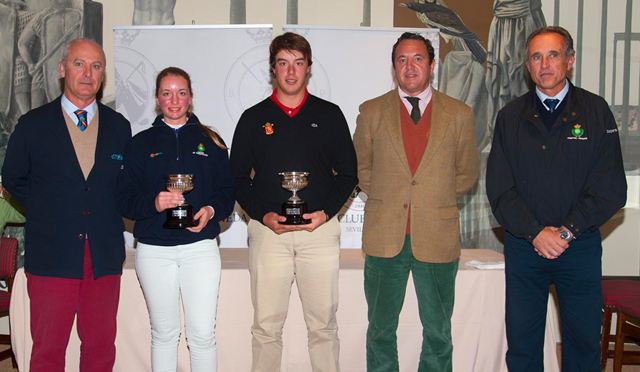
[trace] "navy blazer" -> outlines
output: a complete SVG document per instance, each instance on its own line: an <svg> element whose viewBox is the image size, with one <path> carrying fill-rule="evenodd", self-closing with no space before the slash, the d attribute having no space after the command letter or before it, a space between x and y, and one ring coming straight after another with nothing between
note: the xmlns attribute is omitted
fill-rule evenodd
<svg viewBox="0 0 640 372"><path fill-rule="evenodd" d="M86 181L80 166L65 122L61 105L61 96L53 101L29 112L20 118L9 140L4 164L2 169L3 185L26 209L25 270L34 275L68 278L83 278L84 241L88 234L94 278L106 275L121 274L125 255L123 234L124 226L121 216L117 213L115 195L118 176L122 166L125 147L131 136L130 124L122 115L98 102L99 126L94 165Z"/></svg>

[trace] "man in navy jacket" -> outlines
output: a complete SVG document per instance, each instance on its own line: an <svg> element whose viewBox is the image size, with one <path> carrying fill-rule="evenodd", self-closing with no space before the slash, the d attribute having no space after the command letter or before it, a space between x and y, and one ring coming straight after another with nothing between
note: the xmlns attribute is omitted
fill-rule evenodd
<svg viewBox="0 0 640 372"><path fill-rule="evenodd" d="M33 346L30 367L32 372L64 372L65 351L76 312L78 333L82 341L80 371L111 371L115 360L116 314L119 300L120 280L124 259L123 222L116 210L115 191L125 146L131 136L130 124L123 116L96 101L96 95L103 81L106 61L102 48L90 39L76 39L67 45L59 65L59 72L64 81L64 94L53 101L29 112L20 118L10 139L2 172L4 186L25 208L27 213L25 259L30 303Z"/></svg>
<svg viewBox="0 0 640 372"><path fill-rule="evenodd" d="M564 29L555 25L536 30L528 37L526 66L536 88L506 105L498 114L491 151L487 163L486 184L487 194L495 217L505 230L506 332L508 346L506 362L509 371L530 372L543 370L543 347L549 287L553 281L558 297L562 334L562 372L600 372L599 342L602 317L601 270L602 245L599 227L608 221L626 202L627 189L617 125L606 101L602 98L572 84L567 77L575 61L572 36Z"/></svg>

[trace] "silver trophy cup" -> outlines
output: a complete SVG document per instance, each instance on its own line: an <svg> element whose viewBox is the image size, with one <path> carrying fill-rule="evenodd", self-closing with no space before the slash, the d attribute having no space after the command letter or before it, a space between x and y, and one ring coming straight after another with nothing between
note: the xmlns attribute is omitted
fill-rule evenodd
<svg viewBox="0 0 640 372"><path fill-rule="evenodd" d="M193 207L185 202L176 207L166 210L167 216L166 221L163 225L163 228L168 229L182 229L194 226L193 215ZM190 174L171 174L165 176L165 182L167 190L172 191L178 191L183 194L192 190L194 186L193 181L194 175Z"/></svg>
<svg viewBox="0 0 640 372"><path fill-rule="evenodd" d="M287 218L285 222L280 222L281 224L292 225L309 224L311 220L302 218L303 214L307 213L308 207L306 202L305 202L297 196L297 192L307 187L309 172L295 172L285 172L279 173L282 187L292 192L294 194L289 199L282 204L282 212L281 214Z"/></svg>

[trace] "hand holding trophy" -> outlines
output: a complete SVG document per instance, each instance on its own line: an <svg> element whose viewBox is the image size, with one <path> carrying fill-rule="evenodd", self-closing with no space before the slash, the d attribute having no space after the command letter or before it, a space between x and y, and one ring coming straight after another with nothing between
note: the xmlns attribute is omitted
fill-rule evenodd
<svg viewBox="0 0 640 372"><path fill-rule="evenodd" d="M193 207L185 202L176 207L166 210L167 214L166 222L163 224L163 228L168 229L182 229L194 226L193 217ZM190 174L171 174L165 176L166 185L167 191L178 191L183 194L192 190L194 186L193 181L194 176Z"/></svg>
<svg viewBox="0 0 640 372"><path fill-rule="evenodd" d="M292 192L294 195L282 204L282 215L288 218L283 222L279 222L280 224L293 225L298 225L311 223L311 220L302 218L302 215L308 212L308 204L297 196L297 192L307 187L309 172L283 172L278 174L281 177L282 187Z"/></svg>

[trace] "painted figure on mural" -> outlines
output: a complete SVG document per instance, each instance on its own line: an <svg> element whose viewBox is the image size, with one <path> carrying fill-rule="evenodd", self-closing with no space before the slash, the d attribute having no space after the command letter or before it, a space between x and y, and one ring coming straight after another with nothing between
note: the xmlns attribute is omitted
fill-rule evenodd
<svg viewBox="0 0 640 372"><path fill-rule="evenodd" d="M175 20L173 12L177 0L134 0L134 10L133 14L132 25L175 25Z"/></svg>
<svg viewBox="0 0 640 372"><path fill-rule="evenodd" d="M459 15L447 7L446 3L442 0L420 0L410 3L401 3L400 5L415 11L418 19L428 27L440 29L441 37L448 43L453 42L453 50L460 51L467 51L471 52L475 60L482 64L486 58L486 51L480 43L478 36L468 29Z"/></svg>
<svg viewBox="0 0 640 372"><path fill-rule="evenodd" d="M18 52L16 42L28 23L33 17L33 12L27 11L23 0L0 0L0 45L4 46L0 50L0 66L5 67L0 70L0 86L9 87L0 93L0 111L9 124L15 122L19 116L27 112L30 108L30 86L31 78L27 71L26 65ZM1 128L10 132L13 126Z"/></svg>
<svg viewBox="0 0 640 372"><path fill-rule="evenodd" d="M73 0L51 0L51 6L36 14L26 26L18 41L18 48L22 58L28 67L28 71L32 78L31 85L31 108L38 107L52 100L60 94L60 83L56 73L63 46L69 41L82 36L82 22L83 16L81 11L72 7Z"/></svg>
<svg viewBox="0 0 640 372"><path fill-rule="evenodd" d="M488 43L486 84L490 97L490 104L487 119L487 133L482 136L486 139L481 146L481 150L490 144L493 133L493 127L498 111L507 103L529 91L525 77L525 69L524 62L526 58L526 50L525 45L527 36L533 31L546 26L546 22L541 7L541 0L495 0L493 9L494 13L494 18L491 24Z"/></svg>

